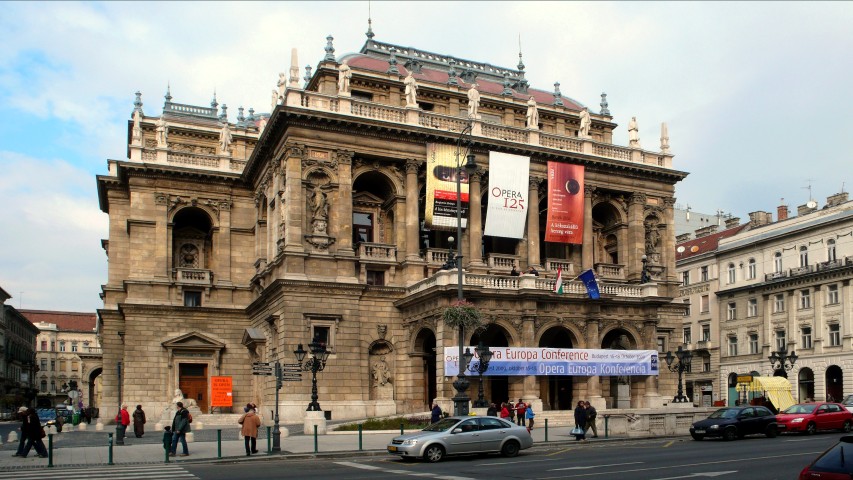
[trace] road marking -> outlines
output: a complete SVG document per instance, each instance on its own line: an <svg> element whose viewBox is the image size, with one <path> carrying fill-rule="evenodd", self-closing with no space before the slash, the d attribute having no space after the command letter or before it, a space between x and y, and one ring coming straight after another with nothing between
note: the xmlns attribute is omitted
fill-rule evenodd
<svg viewBox="0 0 853 480"><path fill-rule="evenodd" d="M550 462L555 461L550 459L542 459L540 460L525 460L502 462L498 462L482 463L475 466L480 467L499 466L506 465L513 465L523 463L531 463Z"/></svg>
<svg viewBox="0 0 853 480"><path fill-rule="evenodd" d="M0 472L0 479L31 480L66 480L70 478L102 479L107 480L117 479L128 480L147 480L198 479L198 477L186 471L183 467L164 465L136 466L123 466L118 465L107 467L74 468L42 469L35 471L14 471Z"/></svg>
<svg viewBox="0 0 853 480"><path fill-rule="evenodd" d="M568 452L574 450L574 447L570 448L568 448L551 453L546 455L547 456L552 456Z"/></svg>
<svg viewBox="0 0 853 480"><path fill-rule="evenodd" d="M680 476L674 477L670 477L655 479L653 480L673 480L690 478L707 477L714 477L736 473L738 471L722 471L720 472L711 472L695 473L687 475Z"/></svg>
<svg viewBox="0 0 853 480"><path fill-rule="evenodd" d="M432 478L439 480L477 480L469 477L442 475L429 473L417 472L412 472L404 470L385 468L353 462L347 462L334 462L335 464L348 467L361 469L390 474Z"/></svg>
<svg viewBox="0 0 853 480"><path fill-rule="evenodd" d="M641 464L645 462L627 462L629 463L606 464L602 464L586 466L578 466L550 469L547 471L556 471L579 470L584 470L596 468L617 466Z"/></svg>
<svg viewBox="0 0 853 480"><path fill-rule="evenodd" d="M673 444L674 443L675 443L674 441L670 441L664 445L663 446L662 448L667 448Z"/></svg>

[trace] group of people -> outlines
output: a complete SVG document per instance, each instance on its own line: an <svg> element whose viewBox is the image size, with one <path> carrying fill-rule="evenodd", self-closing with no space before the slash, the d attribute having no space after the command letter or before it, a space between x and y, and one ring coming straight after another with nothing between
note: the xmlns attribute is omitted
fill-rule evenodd
<svg viewBox="0 0 853 480"><path fill-rule="evenodd" d="M577 405L574 411L575 429L573 429L572 434L576 437L576 441L586 441L586 432L590 429L592 429L594 439L598 437L596 424L597 410L591 405L589 401L578 401Z"/></svg>
<svg viewBox="0 0 853 480"><path fill-rule="evenodd" d="M487 415L492 416L497 416L521 426L526 426L528 430L532 430L534 425L534 420L535 414L530 403L525 403L520 398L516 404L511 401L502 402L499 411L496 404L492 403L487 411Z"/></svg>
<svg viewBox="0 0 853 480"><path fill-rule="evenodd" d="M539 276L539 274L537 270L532 266L530 266L527 271L526 273L529 275ZM513 267L510 273L511 276L520 276L521 274L515 265Z"/></svg>
<svg viewBox="0 0 853 480"><path fill-rule="evenodd" d="M46 434L35 409L24 407L20 407L17 414L22 422L20 429L21 433L18 448L14 456L19 457L26 458L33 446L38 456L43 458L49 456L42 439L46 437Z"/></svg>

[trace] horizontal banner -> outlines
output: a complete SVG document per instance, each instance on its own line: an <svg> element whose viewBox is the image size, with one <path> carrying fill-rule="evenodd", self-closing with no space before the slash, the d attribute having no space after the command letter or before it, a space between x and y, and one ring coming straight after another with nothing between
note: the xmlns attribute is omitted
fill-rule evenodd
<svg viewBox="0 0 853 480"><path fill-rule="evenodd" d="M518 376L541 375L566 376L635 376L658 375L658 352L653 350L568 349L541 347L537 348L497 347L492 349L493 355L483 376ZM458 346L456 347L444 347L444 364L445 376L455 376L458 372ZM475 354L466 371L467 375L478 376L479 357ZM473 354L475 348L470 347Z"/></svg>

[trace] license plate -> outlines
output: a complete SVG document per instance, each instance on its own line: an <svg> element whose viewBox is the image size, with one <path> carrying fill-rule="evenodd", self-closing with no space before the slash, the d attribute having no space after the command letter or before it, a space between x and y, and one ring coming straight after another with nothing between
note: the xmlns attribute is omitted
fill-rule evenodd
<svg viewBox="0 0 853 480"><path fill-rule="evenodd" d="M388 449L389 452L397 452L398 448L395 446L389 446Z"/></svg>
<svg viewBox="0 0 853 480"><path fill-rule="evenodd" d="M694 433L705 433L705 430L703 429L694 429Z"/></svg>

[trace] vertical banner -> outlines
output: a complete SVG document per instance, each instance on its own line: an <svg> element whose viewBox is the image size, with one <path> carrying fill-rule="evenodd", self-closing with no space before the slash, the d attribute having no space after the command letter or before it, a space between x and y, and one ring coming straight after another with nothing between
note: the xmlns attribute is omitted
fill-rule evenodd
<svg viewBox="0 0 853 480"><path fill-rule="evenodd" d="M520 239L524 237L524 229L527 217L529 180L529 157L515 155L498 152L489 152L489 161L488 207L484 235Z"/></svg>
<svg viewBox="0 0 853 480"><path fill-rule="evenodd" d="M583 244L584 196L584 167L580 165L574 165L548 161L548 208L545 241L562 243Z"/></svg>
<svg viewBox="0 0 853 480"><path fill-rule="evenodd" d="M427 143L427 153L425 222L426 227L438 230L453 230L457 227L456 216L456 206L457 192L456 179L458 169L460 173L461 211L461 228L467 228L469 181L468 173L463 168L457 169L456 146L451 145ZM465 159L458 160L464 163Z"/></svg>

